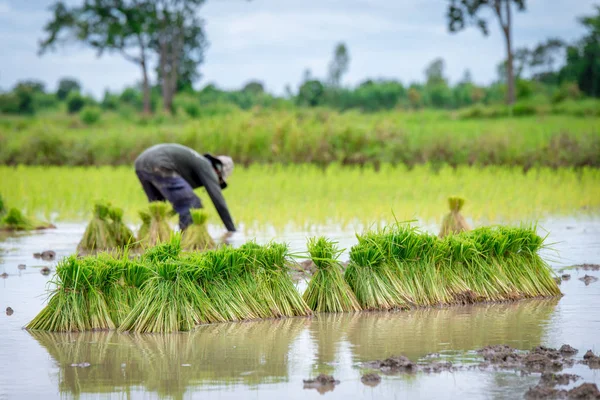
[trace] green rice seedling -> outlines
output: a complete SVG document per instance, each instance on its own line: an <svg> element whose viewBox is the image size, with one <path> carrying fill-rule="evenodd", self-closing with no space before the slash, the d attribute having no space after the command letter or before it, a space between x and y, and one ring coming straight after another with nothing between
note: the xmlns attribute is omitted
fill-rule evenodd
<svg viewBox="0 0 600 400"><path fill-rule="evenodd" d="M318 312L353 312L360 311L361 307L350 287L344 279L342 271L342 267L338 260L338 258L342 251L336 248L336 243L323 237L309 239L308 244L308 251L313 262L315 263L317 270L311 279L305 292L303 298L312 310Z"/></svg>
<svg viewBox="0 0 600 400"><path fill-rule="evenodd" d="M1 228L8 230L31 230L35 228L34 223L30 219L23 215L19 209L15 208L10 208L6 213L2 219Z"/></svg>
<svg viewBox="0 0 600 400"><path fill-rule="evenodd" d="M185 229L182 236L182 248L189 250L206 250L215 247L215 243L207 229L208 214L205 210L199 209L190 210L190 211L193 222L190 226Z"/></svg>
<svg viewBox="0 0 600 400"><path fill-rule="evenodd" d="M272 312L277 316L304 316L311 315L312 311L305 301L296 289L290 275L290 256L287 244L271 242L264 246L262 250L257 252L255 262L259 267L258 272L255 276L259 287L259 291L267 298Z"/></svg>
<svg viewBox="0 0 600 400"><path fill-rule="evenodd" d="M110 219L110 227L112 231L115 242L117 247L122 248L130 246L134 244L135 240L135 236L131 230L123 221L123 211L121 208L111 207L109 209L108 216Z"/></svg>
<svg viewBox="0 0 600 400"><path fill-rule="evenodd" d="M168 202L151 202L148 206L147 214L151 217L146 229L143 224L138 237L138 239L144 246L152 246L169 240L172 234L172 230L168 222L172 208ZM140 215L145 225L144 219L148 220L144 214L140 213Z"/></svg>
<svg viewBox="0 0 600 400"><path fill-rule="evenodd" d="M374 240L374 236L358 236L359 243L350 249L350 262L344 274L344 278L351 288L363 310L390 310L396 308L407 308L406 300L400 292L398 286L391 282L393 278L393 273L386 261L382 246Z"/></svg>
<svg viewBox="0 0 600 400"><path fill-rule="evenodd" d="M74 255L64 259L57 265L55 278L53 282L56 287L50 294L49 302L36 317L27 324L26 328L32 330L64 332L73 331L82 332L90 329L86 294L91 288L93 271L89 263L83 263Z"/></svg>
<svg viewBox="0 0 600 400"><path fill-rule="evenodd" d="M227 321L234 321L256 319L265 315L258 299L248 285L247 271L245 267L246 260L244 251L226 246L216 250L206 252L201 258L203 267L201 280L203 287L220 315Z"/></svg>
<svg viewBox="0 0 600 400"><path fill-rule="evenodd" d="M450 212L444 217L439 235L442 238L451 233L457 233L471 230L470 226L460 212L465 202L464 198L453 196L448 198L448 202L450 210Z"/></svg>
<svg viewBox="0 0 600 400"><path fill-rule="evenodd" d="M0 217L3 216L6 212L4 201L2 196L0 193Z"/></svg>
<svg viewBox="0 0 600 400"><path fill-rule="evenodd" d="M114 234L109 221L111 206L107 203L95 203L92 220L88 224L82 238L77 247L78 251L82 253L101 251L109 249L114 249L117 245Z"/></svg>
<svg viewBox="0 0 600 400"><path fill-rule="evenodd" d="M142 223L138 231L137 239L140 241L148 237L150 226L152 219L151 215L146 211L142 210L140 210L138 214L139 216L142 221Z"/></svg>

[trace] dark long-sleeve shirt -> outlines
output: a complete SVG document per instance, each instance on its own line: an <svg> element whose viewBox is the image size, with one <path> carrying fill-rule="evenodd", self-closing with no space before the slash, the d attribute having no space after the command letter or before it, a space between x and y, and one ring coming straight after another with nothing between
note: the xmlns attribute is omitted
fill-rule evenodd
<svg viewBox="0 0 600 400"><path fill-rule="evenodd" d="M221 188L217 174L210 160L192 149L182 145L171 143L154 145L141 153L135 161L135 169L152 173L161 173L168 174L173 172L181 176L184 180L188 182L192 188L204 187L213 203L220 217L228 231L235 231L235 227L224 198L222 194Z"/></svg>

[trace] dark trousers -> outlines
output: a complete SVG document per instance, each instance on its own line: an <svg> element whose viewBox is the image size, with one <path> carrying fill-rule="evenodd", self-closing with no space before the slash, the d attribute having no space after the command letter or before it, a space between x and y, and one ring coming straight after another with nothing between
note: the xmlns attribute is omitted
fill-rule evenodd
<svg viewBox="0 0 600 400"><path fill-rule="evenodd" d="M157 201L169 201L179 216L179 226L182 231L186 229L192 222L190 211L193 208L203 208L199 198L194 192L190 184L177 174L171 174L167 175L159 173L154 173L136 170L136 174L150 202Z"/></svg>

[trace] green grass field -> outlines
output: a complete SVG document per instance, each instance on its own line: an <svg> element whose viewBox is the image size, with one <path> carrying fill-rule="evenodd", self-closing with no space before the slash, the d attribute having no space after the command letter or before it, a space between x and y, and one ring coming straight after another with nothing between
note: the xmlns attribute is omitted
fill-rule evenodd
<svg viewBox="0 0 600 400"><path fill-rule="evenodd" d="M319 227L353 228L359 226L370 226L392 221L395 217L400 220L417 219L422 223L439 223L448 211L447 196L462 195L467 199L464 216L478 224L501 222L533 221L549 216L597 215L600 211L600 170L594 168L570 169L537 168L524 173L517 167L456 168L444 167L437 169L424 165L411 168L383 164L378 172L370 167L366 168L332 165L325 169L312 165L256 165L236 169L224 194L236 223L248 231L263 230L270 226L278 230L295 229L310 232ZM15 206L32 215L58 221L87 221L91 216L94 201L104 199L125 210L125 220L130 223L140 224L137 212L148 204L132 167L62 167L0 166L1 193L8 207ZM202 188L198 193L210 215L209 224L221 224L210 200Z"/></svg>
<svg viewBox="0 0 600 400"><path fill-rule="evenodd" d="M428 163L455 165L490 165L519 166L525 169L536 166L600 166L600 116L540 115L506 118L460 118L460 112L433 111L400 111L365 114L357 112L340 113L328 110L299 109L292 111L258 110L237 112L194 119L181 115L170 117L160 115L148 118L132 116L128 118L114 114L104 114L98 123L90 126L83 124L79 117L56 113L27 118L3 118L0 122L0 165L131 165L136 156L148 146L163 142L177 142L194 148L201 152L211 152L231 155L238 164L267 163L310 163L325 165L331 162L346 164L368 164L391 163L411 166Z"/></svg>

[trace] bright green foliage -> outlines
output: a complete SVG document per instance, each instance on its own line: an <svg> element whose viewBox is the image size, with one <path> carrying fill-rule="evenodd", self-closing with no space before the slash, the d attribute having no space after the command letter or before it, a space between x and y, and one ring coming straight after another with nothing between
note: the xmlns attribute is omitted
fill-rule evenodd
<svg viewBox="0 0 600 400"><path fill-rule="evenodd" d="M1 195L0 196L0 216L2 216L4 215L6 211L4 201Z"/></svg>
<svg viewBox="0 0 600 400"><path fill-rule="evenodd" d="M442 222L442 226L439 235L442 238L451 233L457 233L470 230L470 226L460 212L465 202L464 198L453 196L448 198L448 202L450 211L444 218Z"/></svg>
<svg viewBox="0 0 600 400"><path fill-rule="evenodd" d="M145 246L152 246L170 239L173 232L169 225L168 220L172 213L172 208L169 203L156 201L149 204L147 211L143 211L139 214L142 220L142 225L138 233L138 241L142 243Z"/></svg>
<svg viewBox="0 0 600 400"><path fill-rule="evenodd" d="M35 225L30 219L23 215L19 209L15 208L10 208L6 213L2 219L1 227L5 229L12 230L28 230L35 229Z"/></svg>
<svg viewBox="0 0 600 400"><path fill-rule="evenodd" d="M132 232L123 221L123 209L113 207L110 203L97 203L94 207L94 211L92 219L87 226L82 239L78 245L78 251L83 252L91 252L107 250L118 248L124 248L134 244L135 238Z"/></svg>
<svg viewBox="0 0 600 400"><path fill-rule="evenodd" d="M208 214L205 210L197 209L190 210L193 223L187 227L182 236L182 248L190 250L204 250L216 247L215 244L207 229Z"/></svg>
<svg viewBox="0 0 600 400"><path fill-rule="evenodd" d="M358 236L359 243L351 248L349 265L342 279L341 267L337 259L339 252L332 241L322 237L309 239L308 248L317 270L303 298L294 285L289 272L291 259L287 245L278 243L258 244L250 241L236 249L228 246L202 252L182 252L181 234L172 235L170 240L148 249L141 255L103 253L96 256L66 258L58 264L54 290L46 307L27 326L28 330L73 331L116 329L123 331L164 333L190 330L199 324L311 315L312 310L319 312L342 312L475 303L485 301L511 301L523 298L557 296L561 294L549 267L538 254L545 242L536 232L535 227L485 227L439 239L433 235L421 233L409 225L398 223L380 231L368 232Z"/></svg>
<svg viewBox="0 0 600 400"><path fill-rule="evenodd" d="M341 251L337 249L334 242L323 237L309 239L308 244L308 250L311 258L317 268L317 270L311 279L303 296L304 299L312 311L321 312L345 312L360 311L361 307L352 291L344 279L342 271L342 267L338 260Z"/></svg>

